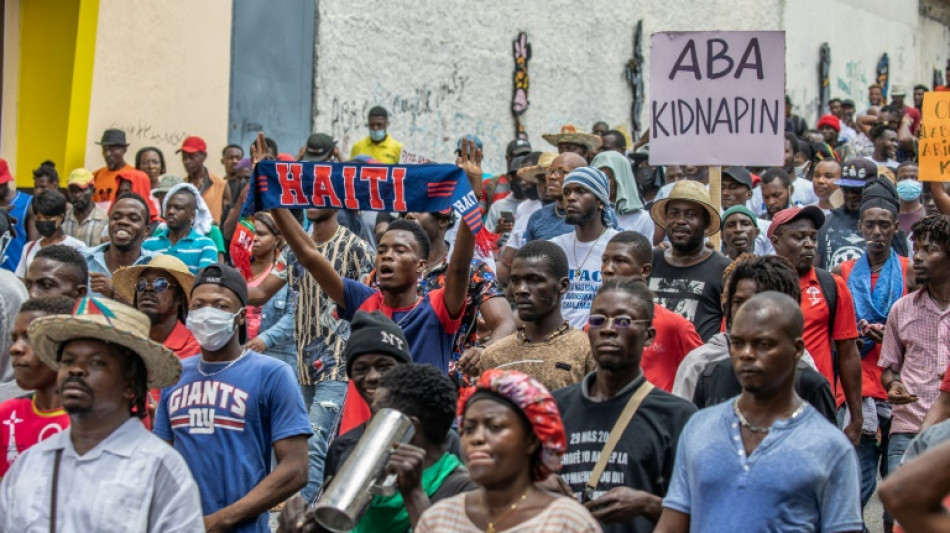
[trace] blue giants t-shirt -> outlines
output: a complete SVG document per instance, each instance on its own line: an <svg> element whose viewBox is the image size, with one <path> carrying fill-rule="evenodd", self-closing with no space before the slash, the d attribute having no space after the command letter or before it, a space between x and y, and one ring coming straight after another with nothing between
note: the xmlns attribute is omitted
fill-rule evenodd
<svg viewBox="0 0 950 533"><path fill-rule="evenodd" d="M447 374L452 352L454 337L460 325L464 309L459 310L456 318L451 318L443 300L444 289L431 290L414 307L403 309L393 309L385 306L381 292L364 284L344 277L344 306L339 309L341 318L350 321L358 310L369 311L380 311L391 318L402 330L409 344L410 354L414 362L433 365Z"/></svg>
<svg viewBox="0 0 950 533"><path fill-rule="evenodd" d="M244 357L227 368L228 363L202 363L200 355L182 361L182 376L176 385L163 389L153 431L155 435L171 443L184 458L199 488L203 513L207 516L241 499L271 472L272 443L298 435L308 436L313 433L296 378L288 365L276 359L250 350ZM269 514L265 511L256 519L242 524L231 531L270 533L268 522ZM198 369L198 364L210 376L203 376Z"/></svg>
<svg viewBox="0 0 950 533"><path fill-rule="evenodd" d="M746 456L732 400L703 410L692 416L680 436L670 488L662 506L690 515L690 531L703 531L713 527L718 531L812 531L833 532L860 531L863 527L860 503L860 474L855 449L840 430L825 419L808 403L797 417L776 422L765 438L750 455Z"/></svg>

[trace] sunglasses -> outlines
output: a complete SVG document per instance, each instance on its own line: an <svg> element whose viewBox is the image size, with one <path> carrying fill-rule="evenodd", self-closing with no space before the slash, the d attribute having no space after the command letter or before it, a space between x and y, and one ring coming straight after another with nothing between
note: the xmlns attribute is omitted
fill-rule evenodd
<svg viewBox="0 0 950 533"><path fill-rule="evenodd" d="M148 281L144 278L140 278L136 281L135 288L137 293L142 293L149 289L149 288L156 293L163 293L172 288L177 287L177 285L172 284L168 279L161 277L157 277L152 282L150 287Z"/></svg>
<svg viewBox="0 0 950 533"><path fill-rule="evenodd" d="M618 329L624 329L631 328L634 324L641 323L650 323L652 320L644 319L634 319L630 316L624 315L609 318L603 315L597 314L589 315L588 324L590 328L601 328L607 326L608 324L612 324Z"/></svg>

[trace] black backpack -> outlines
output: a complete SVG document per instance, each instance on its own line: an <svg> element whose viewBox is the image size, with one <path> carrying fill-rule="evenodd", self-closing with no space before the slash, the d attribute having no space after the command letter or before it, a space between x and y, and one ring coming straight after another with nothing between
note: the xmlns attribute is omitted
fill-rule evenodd
<svg viewBox="0 0 950 533"><path fill-rule="evenodd" d="M836 317L837 303L838 296L836 283L832 274L825 270L815 267L815 272L824 298L828 307L829 313L829 321L828 326L834 376L837 381L838 369L837 352L834 340L834 329ZM831 388L834 389L834 383Z"/></svg>

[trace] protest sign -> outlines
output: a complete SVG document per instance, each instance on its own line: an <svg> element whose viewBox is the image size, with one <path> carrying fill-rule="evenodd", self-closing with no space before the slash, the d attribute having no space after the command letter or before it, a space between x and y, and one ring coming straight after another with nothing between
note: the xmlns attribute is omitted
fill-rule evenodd
<svg viewBox="0 0 950 533"><path fill-rule="evenodd" d="M653 34L650 61L650 164L737 165L769 166L782 164L784 160L784 143L785 37L783 31L736 32L659 32Z"/></svg>
<svg viewBox="0 0 950 533"><path fill-rule="evenodd" d="M926 92L924 96L922 107L922 118L918 150L919 180L924 181L945 182L950 181L950 92Z"/></svg>

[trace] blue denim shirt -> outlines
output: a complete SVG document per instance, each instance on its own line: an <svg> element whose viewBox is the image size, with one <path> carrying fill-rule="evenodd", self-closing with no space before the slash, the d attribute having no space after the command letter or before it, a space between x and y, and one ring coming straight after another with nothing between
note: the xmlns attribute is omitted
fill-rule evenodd
<svg viewBox="0 0 950 533"><path fill-rule="evenodd" d="M295 299L293 293L285 283L283 288L279 291L263 305L261 312L261 322L259 336L268 348L264 353L287 363L296 373L297 363L297 356L296 343L294 339L294 321Z"/></svg>

